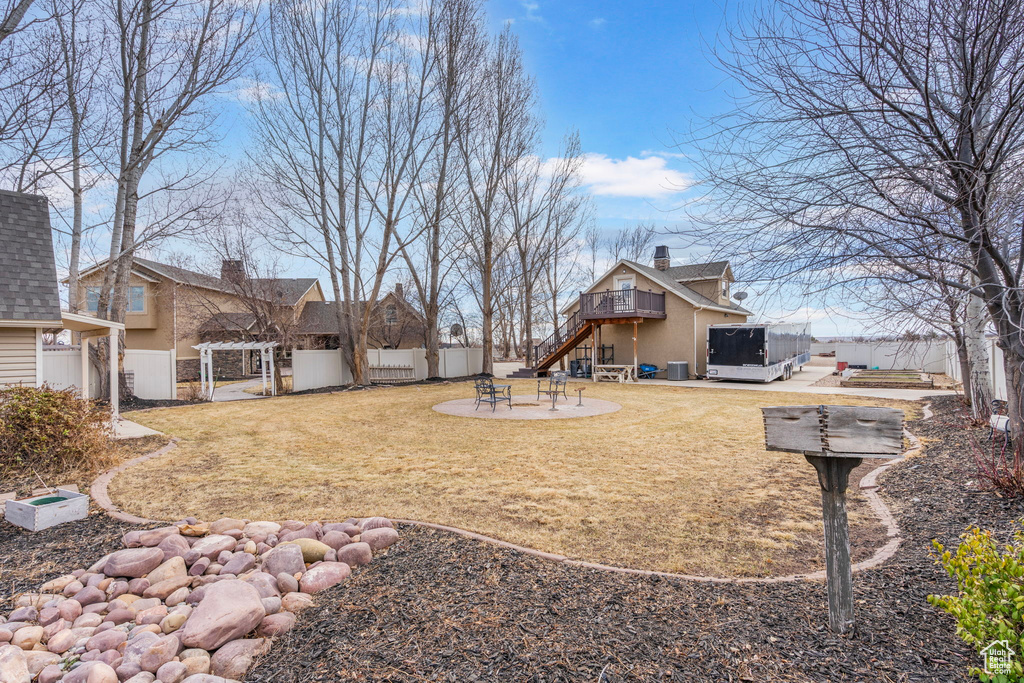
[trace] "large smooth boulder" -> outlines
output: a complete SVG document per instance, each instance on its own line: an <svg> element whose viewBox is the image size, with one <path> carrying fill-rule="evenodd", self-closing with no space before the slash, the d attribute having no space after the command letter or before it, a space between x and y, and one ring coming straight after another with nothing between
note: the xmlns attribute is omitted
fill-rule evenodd
<svg viewBox="0 0 1024 683"><path fill-rule="evenodd" d="M278 547L286 545L297 545L301 550L304 563L309 564L323 560L325 554L333 548L320 541L310 538L297 538L286 542L282 542Z"/></svg>
<svg viewBox="0 0 1024 683"><path fill-rule="evenodd" d="M107 576L118 577L141 578L160 565L164 560L164 553L159 548L149 547L139 547L120 550L111 554L104 565L103 571Z"/></svg>
<svg viewBox="0 0 1024 683"><path fill-rule="evenodd" d="M233 530L243 530L247 524L242 520L231 518L223 518L210 523L209 529L211 534L218 535L225 534L225 532Z"/></svg>
<svg viewBox="0 0 1024 683"><path fill-rule="evenodd" d="M229 580L212 584L207 587L202 599L182 628L177 633L182 644L188 648L215 649L229 641L239 639L258 625L265 615L259 592L252 586L240 580Z"/></svg>
<svg viewBox="0 0 1024 683"><path fill-rule="evenodd" d="M163 600L179 589L189 586L193 578L183 574L183 576L173 577L153 584L143 592L143 597L148 598L157 598Z"/></svg>
<svg viewBox="0 0 1024 683"><path fill-rule="evenodd" d="M300 588L303 593L312 594L333 586L347 579L351 573L349 565L339 562L324 562L309 569L302 577L300 581Z"/></svg>
<svg viewBox="0 0 1024 683"><path fill-rule="evenodd" d="M248 523L243 529L243 535L251 539L256 543L264 542L268 536L276 534L281 530L281 525L275 522L263 521L257 521Z"/></svg>
<svg viewBox="0 0 1024 683"><path fill-rule="evenodd" d="M360 537L361 542L367 543L375 551L382 550L392 545L399 540L399 535L397 531L392 528L386 527L380 527L369 530L365 530Z"/></svg>
<svg viewBox="0 0 1024 683"><path fill-rule="evenodd" d="M266 616L261 622L257 630L257 635L265 637L272 637L282 635L291 630L294 626L296 618L292 612L282 611L275 614Z"/></svg>
<svg viewBox="0 0 1024 683"><path fill-rule="evenodd" d="M183 558L179 556L172 556L150 572L146 577L152 586L167 579L185 577L188 575L187 568Z"/></svg>
<svg viewBox="0 0 1024 683"><path fill-rule="evenodd" d="M214 653L211 659L211 674L229 679L242 679L256 656L268 650L270 645L268 640L261 638L236 640L229 642Z"/></svg>
<svg viewBox="0 0 1024 683"><path fill-rule="evenodd" d="M283 572L292 575L306 571L302 550L297 544L285 544L276 547L264 557L263 571L275 576Z"/></svg>
<svg viewBox="0 0 1024 683"><path fill-rule="evenodd" d="M0 645L0 683L30 683L31 676L28 670L24 652L20 648L10 645Z"/></svg>
<svg viewBox="0 0 1024 683"><path fill-rule="evenodd" d="M190 551L190 546L187 540L179 534L169 536L160 542L157 547L163 551L165 559L169 559L175 557L183 557Z"/></svg>
<svg viewBox="0 0 1024 683"><path fill-rule="evenodd" d="M143 671L154 673L163 665L173 660L181 648L179 640L176 635L166 635L160 637L147 648L141 655L139 663Z"/></svg>
<svg viewBox="0 0 1024 683"><path fill-rule="evenodd" d="M394 528L393 522L385 517L372 517L362 521L361 528L365 531L381 528Z"/></svg>
<svg viewBox="0 0 1024 683"><path fill-rule="evenodd" d="M118 683L118 677L114 669L104 662L96 661L91 661L83 664L67 674L62 679L63 683Z"/></svg>
<svg viewBox="0 0 1024 683"><path fill-rule="evenodd" d="M358 567L370 563L372 559L372 550L370 544L363 542L356 542L342 547L336 552L338 562L342 562L347 564L351 567Z"/></svg>
<svg viewBox="0 0 1024 683"><path fill-rule="evenodd" d="M166 538L173 535L180 535L179 529L175 526L168 526L155 529L143 531L138 534L137 541L140 546L151 547L156 547Z"/></svg>
<svg viewBox="0 0 1024 683"><path fill-rule="evenodd" d="M208 558L212 561L222 552L226 550L234 550L237 540L230 536L224 535L211 535L199 539L191 548L190 552L186 554L185 559L186 563L190 563L202 557Z"/></svg>
<svg viewBox="0 0 1024 683"><path fill-rule="evenodd" d="M322 542L335 550L337 550L346 545L350 544L352 540L350 536L342 531L336 530L332 530L325 533L322 539Z"/></svg>
<svg viewBox="0 0 1024 683"><path fill-rule="evenodd" d="M224 563L222 568L221 573L239 575L252 570L256 565L255 557L251 554L243 552L236 552L231 558Z"/></svg>

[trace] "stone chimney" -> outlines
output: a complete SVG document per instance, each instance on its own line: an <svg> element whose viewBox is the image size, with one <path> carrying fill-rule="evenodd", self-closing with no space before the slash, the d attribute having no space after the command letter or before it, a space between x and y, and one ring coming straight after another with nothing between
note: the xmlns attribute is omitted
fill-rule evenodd
<svg viewBox="0 0 1024 683"><path fill-rule="evenodd" d="M661 271L667 270L671 266L671 261L668 247L663 245L661 246L656 246L654 256L653 264L655 269Z"/></svg>
<svg viewBox="0 0 1024 683"><path fill-rule="evenodd" d="M233 283L237 284L241 282L245 279L245 272L243 260L227 259L222 259L221 270L221 279Z"/></svg>
<svg viewBox="0 0 1024 683"><path fill-rule="evenodd" d="M395 284L394 288L394 292L396 296L400 299L404 299L404 289L403 284L399 282Z"/></svg>

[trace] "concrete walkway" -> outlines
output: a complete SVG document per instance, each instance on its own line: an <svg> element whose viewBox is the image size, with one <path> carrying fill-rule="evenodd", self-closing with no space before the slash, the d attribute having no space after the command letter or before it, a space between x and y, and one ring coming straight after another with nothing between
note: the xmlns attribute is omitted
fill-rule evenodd
<svg viewBox="0 0 1024 683"><path fill-rule="evenodd" d="M254 379L215 387L214 397L214 401L218 402L227 401L249 400L262 399L268 397L258 394L246 393L245 389L250 389L254 388L258 390L262 389L262 379L258 378Z"/></svg>
<svg viewBox="0 0 1024 683"><path fill-rule="evenodd" d="M114 439L130 439L162 434L163 433L153 429L123 418L119 418L113 423Z"/></svg>
<svg viewBox="0 0 1024 683"><path fill-rule="evenodd" d="M928 390L871 388L857 389L842 387L816 387L812 385L824 377L831 375L832 367L806 365L802 371L794 373L790 380L765 383L744 382L717 380L699 380L671 381L659 379L649 380L640 380L640 384L648 384L695 388L708 388L801 393L830 395L845 395L902 400L919 400L926 397L955 394L949 390Z"/></svg>

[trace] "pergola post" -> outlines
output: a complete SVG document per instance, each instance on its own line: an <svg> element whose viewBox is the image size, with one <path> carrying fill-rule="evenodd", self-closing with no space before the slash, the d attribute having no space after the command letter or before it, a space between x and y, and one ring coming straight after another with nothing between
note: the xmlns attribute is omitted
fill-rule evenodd
<svg viewBox="0 0 1024 683"><path fill-rule="evenodd" d="M82 399L90 399L89 384L89 338L82 332L80 345L81 351L81 366L80 389L80 394Z"/></svg>
<svg viewBox="0 0 1024 683"><path fill-rule="evenodd" d="M635 319L633 322L633 335L632 339L633 345L633 377L634 381L638 381L638 325Z"/></svg>
<svg viewBox="0 0 1024 683"><path fill-rule="evenodd" d="M112 411L112 419L119 419L119 356L118 352L119 342L119 332L115 329L111 329L108 337L109 343L110 365L110 396Z"/></svg>

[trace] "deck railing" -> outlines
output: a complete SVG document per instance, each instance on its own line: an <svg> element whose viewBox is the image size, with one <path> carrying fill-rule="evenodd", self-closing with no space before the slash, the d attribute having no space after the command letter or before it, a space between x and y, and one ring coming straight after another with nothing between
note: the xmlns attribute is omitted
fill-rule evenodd
<svg viewBox="0 0 1024 683"><path fill-rule="evenodd" d="M535 366L556 350L568 340L578 334L584 324L580 311L576 311L569 319L555 330L553 334L540 343L534 346L534 351L533 362Z"/></svg>
<svg viewBox="0 0 1024 683"><path fill-rule="evenodd" d="M588 319L640 315L664 315L666 311L665 306L665 293L633 288L632 289L608 290L600 292L584 293L580 294L580 311L584 319Z"/></svg>

